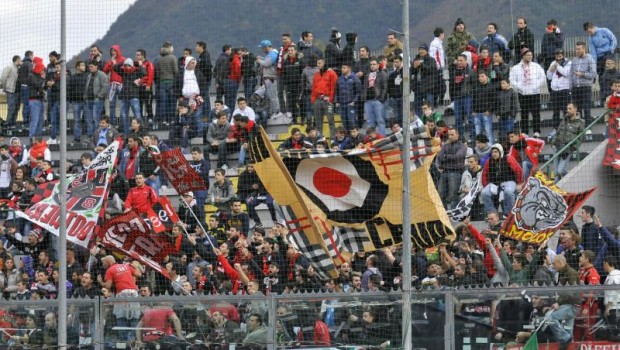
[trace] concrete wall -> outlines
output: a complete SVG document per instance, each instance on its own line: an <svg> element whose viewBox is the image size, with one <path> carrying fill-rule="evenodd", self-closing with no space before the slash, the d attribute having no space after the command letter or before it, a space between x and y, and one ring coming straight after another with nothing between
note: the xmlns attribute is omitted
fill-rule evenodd
<svg viewBox="0 0 620 350"><path fill-rule="evenodd" d="M569 173L568 175L559 182L558 186L568 192L581 192L593 187L598 187L586 204L595 207L597 213L600 217L603 225L610 226L616 226L620 225L620 174L614 174L606 167L602 167L602 161L605 155L607 141L603 141L600 145L595 148L592 152L573 169ZM579 225L583 224L580 219L577 216L574 221Z"/></svg>

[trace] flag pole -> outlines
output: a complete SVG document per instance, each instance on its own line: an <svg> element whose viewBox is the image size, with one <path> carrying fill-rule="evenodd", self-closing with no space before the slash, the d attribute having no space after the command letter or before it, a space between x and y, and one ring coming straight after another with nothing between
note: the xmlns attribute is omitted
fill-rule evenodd
<svg viewBox="0 0 620 350"><path fill-rule="evenodd" d="M60 84L60 113L59 117L60 121L60 141L59 146L60 156L59 203L60 207L58 248L59 272L58 301L58 329L57 344L59 350L67 349L67 285L66 287L67 275L66 245L67 241L67 200L66 196L67 186L67 155L66 151L67 139L67 89L66 59L61 59ZM61 35L60 39L61 55L67 55L66 40L66 0L61 0L60 4L61 22Z"/></svg>
<svg viewBox="0 0 620 350"><path fill-rule="evenodd" d="M189 205L185 200L181 194L180 200L181 198L182 203L184 203L187 208L192 214L198 224L205 234L207 234L207 230L204 227L201 222L193 211ZM207 240L213 249L218 248L214 246L212 241L207 236ZM185 231L186 233L188 232L186 231Z"/></svg>
<svg viewBox="0 0 620 350"><path fill-rule="evenodd" d="M403 51L403 80L402 117L403 147L401 155L403 168L402 176L402 204L403 214L402 227L403 239L402 284L401 288L402 292L402 348L406 350L412 350L411 307L411 285L412 281L411 270L411 249L412 245L411 236L410 205L410 150L411 146L410 133L410 71L409 67L410 63L409 22L409 0L403 0L402 23L404 40Z"/></svg>

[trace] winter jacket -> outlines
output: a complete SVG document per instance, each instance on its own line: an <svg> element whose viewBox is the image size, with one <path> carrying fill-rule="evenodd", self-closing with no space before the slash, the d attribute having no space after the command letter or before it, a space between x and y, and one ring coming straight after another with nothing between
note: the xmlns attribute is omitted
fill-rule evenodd
<svg viewBox="0 0 620 350"><path fill-rule="evenodd" d="M197 63L196 70L201 71L207 82L207 86L211 84L212 76L213 65L211 61L211 57L209 51L205 50L197 57Z"/></svg>
<svg viewBox="0 0 620 350"><path fill-rule="evenodd" d="M615 68L609 70L605 70L601 76L599 81L601 90L600 94L601 98L605 98L611 95L612 91L611 90L611 86L614 81L620 79L620 72Z"/></svg>
<svg viewBox="0 0 620 350"><path fill-rule="evenodd" d="M33 67L33 62L31 57L27 56L23 58L22 63L18 70L17 83L17 84L21 85L25 85L28 84L28 77L29 75L32 71Z"/></svg>
<svg viewBox="0 0 620 350"><path fill-rule="evenodd" d="M490 114L494 114L496 110L497 96L497 91L495 86L489 82L485 84L479 83L481 82L477 82L473 85L472 96L472 112L482 113L489 112Z"/></svg>
<svg viewBox="0 0 620 350"><path fill-rule="evenodd" d="M336 39L330 39L330 42L326 45L325 52L325 63L326 67L334 69L339 71L341 67L342 63L342 48L340 45L340 38Z"/></svg>
<svg viewBox="0 0 620 350"><path fill-rule="evenodd" d="M449 71L450 69L450 95L453 100L458 97L464 97L470 95L475 76L471 68L467 67L463 68L460 68L456 65L451 65Z"/></svg>
<svg viewBox="0 0 620 350"><path fill-rule="evenodd" d="M387 98L387 74L383 70L379 70L374 73L376 73L376 77L374 86L372 94L369 94L369 78L374 72L370 72L364 76L362 91L362 95L361 97L362 101L377 100L383 103Z"/></svg>
<svg viewBox="0 0 620 350"><path fill-rule="evenodd" d="M357 37L357 33L345 33L346 44L342 51L342 64L346 64L352 67L355 62L355 45Z"/></svg>
<svg viewBox="0 0 620 350"><path fill-rule="evenodd" d="M211 123L208 128L207 135L207 142L210 144L217 140L219 141L223 141L229 136L231 126L228 122L223 125L219 125L218 123Z"/></svg>
<svg viewBox="0 0 620 350"><path fill-rule="evenodd" d="M146 60L142 62L141 67L145 70L145 74L140 80L140 86L152 87L155 77L155 68L153 63L149 61Z"/></svg>
<svg viewBox="0 0 620 350"><path fill-rule="evenodd" d="M509 49L514 50L514 57L521 57L520 53L523 48L528 48L534 55L534 34L530 31L528 27L520 28L515 32L512 39L508 44Z"/></svg>
<svg viewBox="0 0 620 350"><path fill-rule="evenodd" d="M29 94L28 99L33 100L43 100L45 95L45 79L41 78L42 77L31 72L28 78L27 83L29 90Z"/></svg>
<svg viewBox="0 0 620 350"><path fill-rule="evenodd" d="M545 145L545 141L540 139L536 138L527 137L524 133L519 136L519 141L511 146L508 155L514 158L517 162L522 163L523 159L522 155L526 156L532 164L534 169L539 165L538 156L541 152ZM523 174L526 176L530 174Z"/></svg>
<svg viewBox="0 0 620 350"><path fill-rule="evenodd" d="M544 62L545 65L551 62L555 59L555 50L563 48L564 34L557 29L552 32L546 32L543 36L541 47L541 52L538 58L539 63Z"/></svg>
<svg viewBox="0 0 620 350"><path fill-rule="evenodd" d="M600 27L596 27L594 34L590 36L588 40L589 52L592 56L598 59L604 57L609 54L613 54L617 47L617 41L615 35L609 29Z"/></svg>
<svg viewBox="0 0 620 350"><path fill-rule="evenodd" d="M94 96L96 100L104 100L108 95L108 89L109 83L107 75L103 72L98 70L94 73L87 73L86 84L84 91L84 100L88 100L88 90L89 84L93 83Z"/></svg>
<svg viewBox="0 0 620 350"><path fill-rule="evenodd" d="M316 62L312 63L308 62L311 60L315 60L319 58L323 58L323 52L317 47L313 45L313 43L308 44L302 40L297 45L299 53L300 51L304 56L304 63L303 61L304 66L311 65L316 65Z"/></svg>
<svg viewBox="0 0 620 350"><path fill-rule="evenodd" d="M203 96L204 98L208 98L208 84L206 79L200 70L194 68L194 71L199 88L200 92L200 96ZM176 97L183 97L182 91L184 82L185 69L182 69L175 80L174 86L174 90Z"/></svg>
<svg viewBox="0 0 620 350"><path fill-rule="evenodd" d="M452 65L457 58L459 54L463 52L467 46L471 41L475 40L475 37L470 33L466 31L461 32L453 31L448 37L446 41L446 54L448 62L447 61L448 65Z"/></svg>
<svg viewBox="0 0 620 350"><path fill-rule="evenodd" d="M4 68L1 75L0 80L0 88L7 92L14 93L20 90L17 85L18 75L18 68L13 62L11 64Z"/></svg>
<svg viewBox="0 0 620 350"><path fill-rule="evenodd" d="M301 88L301 83L303 67L302 61L304 57L302 53L296 53L295 57L290 57L288 53L283 56L282 63L281 83L285 86L292 91L297 92L294 96L298 96Z"/></svg>
<svg viewBox="0 0 620 350"><path fill-rule="evenodd" d="M422 57L418 56L414 59L423 61L418 68L414 68L413 63L411 66L411 90L417 93L423 94L432 93L435 89L438 82L438 74L436 61L428 55Z"/></svg>
<svg viewBox="0 0 620 350"><path fill-rule="evenodd" d="M545 72L541 66L534 62L530 62L527 66L523 60L521 63L517 64L510 69L510 83L513 88L515 88L520 95L533 95L540 94L544 85L546 84L546 76ZM526 77L526 69L529 68L529 78Z"/></svg>
<svg viewBox="0 0 620 350"><path fill-rule="evenodd" d="M230 74L228 75L228 79L235 81L238 83L240 82L242 77L241 72L241 59L239 55L240 54L234 54L234 52L231 56L230 61Z"/></svg>
<svg viewBox="0 0 620 350"><path fill-rule="evenodd" d="M123 57L122 52L119 45L112 45L110 50L115 50L117 54L116 62L109 60L105 65L103 70L107 75L108 73L110 82L123 83L123 78L118 72L114 71L114 64L123 64L125 60L125 57Z"/></svg>
<svg viewBox="0 0 620 350"><path fill-rule="evenodd" d="M503 156L499 159L494 159L491 157L485 164L482 176L482 183L484 187L491 183L499 186L502 182L513 181L519 184L523 181L522 169L515 159L509 156L504 157L502 152L499 153Z"/></svg>
<svg viewBox="0 0 620 350"><path fill-rule="evenodd" d="M325 69L322 71L318 71L315 75L313 79L311 94L311 102L313 103L321 96L325 96L328 98L328 102L332 103L334 100L335 89L338 78L337 74L331 69Z"/></svg>
<svg viewBox="0 0 620 350"><path fill-rule="evenodd" d="M505 62L509 62L511 58L511 54L509 49L507 40L503 36L497 33L491 35L487 35L482 41L480 45L481 47L484 46L488 47L489 51L489 56L492 57L495 52L500 52Z"/></svg>
<svg viewBox="0 0 620 350"><path fill-rule="evenodd" d="M233 185L230 180L224 178L224 183L220 184L216 182L209 188L208 193L208 199L219 197L219 199L215 199L214 205L220 209L224 209L229 210L231 202L235 195Z"/></svg>
<svg viewBox="0 0 620 350"><path fill-rule="evenodd" d="M460 141L453 142L455 143L448 142L443 145L440 152L437 157L439 162L438 164L439 168L446 172L462 172L464 168L466 154L467 152L467 147Z"/></svg>
<svg viewBox="0 0 620 350"><path fill-rule="evenodd" d="M272 49L266 53L262 56L262 60L256 61L260 67L260 75L262 79L275 79L277 75L276 72L276 67L278 59L278 50Z"/></svg>
<svg viewBox="0 0 620 350"><path fill-rule="evenodd" d="M520 108L518 96L517 92L511 88L507 90L500 90L498 94L498 115L502 117L510 117L514 118L518 112Z"/></svg>
<svg viewBox="0 0 620 350"><path fill-rule="evenodd" d="M120 100L125 100L138 99L140 91L139 86L134 81L139 80L146 74L144 67L128 66L121 63L114 65L113 70L123 79L123 87L120 92L118 96Z"/></svg>
<svg viewBox="0 0 620 350"><path fill-rule="evenodd" d="M558 63L555 67L555 71L553 71L549 68L547 71L547 79L551 81L551 90L554 91L569 90L571 87L571 71L572 61L563 58L563 61ZM550 66L556 64L552 62Z"/></svg>
<svg viewBox="0 0 620 350"><path fill-rule="evenodd" d="M213 71L213 75L215 79L218 84L223 82L230 74L230 60L229 56L222 52L217 59L214 66Z"/></svg>
<svg viewBox="0 0 620 350"><path fill-rule="evenodd" d="M84 101L84 96L86 85L87 78L90 73L77 73L68 77L67 88L67 100L70 102L80 102Z"/></svg>
<svg viewBox="0 0 620 350"><path fill-rule="evenodd" d="M174 81L176 77L179 73L179 68L177 64L177 59L172 53L173 48L169 47L162 47L160 50L160 56L155 68L155 77L156 81L160 82L165 81Z"/></svg>
<svg viewBox="0 0 620 350"><path fill-rule="evenodd" d="M403 70L402 68L399 70L395 70L389 75L388 80L388 98L402 98L403 94L403 87L402 83L403 77Z"/></svg>
<svg viewBox="0 0 620 350"><path fill-rule="evenodd" d="M553 145L559 150L571 141L580 133L585 129L585 123L583 119L579 118L571 119L567 116L565 116L560 123L555 136L552 141ZM573 144L570 151L571 153L579 148L579 141L577 144Z"/></svg>
<svg viewBox="0 0 620 350"><path fill-rule="evenodd" d="M140 187L137 186L130 189L125 202L125 208L131 208L140 214L147 214L154 204L158 202L158 196L155 192L153 188L147 185L144 185Z"/></svg>
<svg viewBox="0 0 620 350"><path fill-rule="evenodd" d="M318 67L314 66L306 66L302 71L302 79L301 83L302 89L301 93L307 96L311 94L312 87L313 85L313 81L315 76L318 72L319 71Z"/></svg>
<svg viewBox="0 0 620 350"><path fill-rule="evenodd" d="M361 83L355 74L351 73L347 76L342 75L337 79L336 90L336 102L343 105L358 101L361 94Z"/></svg>

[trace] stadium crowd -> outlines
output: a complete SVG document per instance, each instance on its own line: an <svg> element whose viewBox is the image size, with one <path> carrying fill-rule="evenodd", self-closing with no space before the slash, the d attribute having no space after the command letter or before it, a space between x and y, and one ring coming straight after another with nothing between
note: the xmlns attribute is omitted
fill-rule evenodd
<svg viewBox="0 0 620 350"><path fill-rule="evenodd" d="M68 76L68 101L74 116L73 140L94 149L83 154L70 170L76 173L89 166L95 156L121 134L126 141L110 192L106 218L133 210L143 215L156 201L166 180L151 154L178 146L191 155L190 165L209 183L209 153L217 153L217 168L209 190L184 193L178 212L181 222L168 234L181 244L162 262L171 279L95 243L90 249L69 245L66 257L56 256L56 236L4 210L0 251L0 288L6 300L54 299L58 290L58 259L67 259L67 295L78 297L225 294L324 292L364 293L398 289L402 280L402 247L392 247L373 252L358 252L339 267L339 278L323 280L300 252L287 242L287 225L277 218L275 205L246 156L249 138L259 124L305 124L305 135L299 126L291 129L291 137L279 145L281 150L312 148L345 152L400 130L402 117L402 44L392 32L381 56L371 57L367 45L356 50L357 34L346 33L344 47L341 33L334 28L324 52L313 45L313 32L304 32L298 45L285 33L279 50L268 39L260 42L261 55L226 45L213 65L205 42L200 41L177 59L170 42L163 43L159 58L151 63L142 49L136 50L134 59L124 57L118 44L109 49L109 59L94 45L87 60L76 60L75 70ZM413 285L421 289L469 288L474 286L505 287L520 285L620 284L620 242L617 228L603 226L593 207L584 206L580 212L581 229L571 220L557 234L557 244L528 245L497 234L525 179L538 164L538 156L547 139L559 150L591 123L592 86L598 77L605 95L620 94L620 76L615 69L616 38L609 30L584 23L589 41L576 43L574 59L564 57L562 33L553 19L548 22L540 54L533 52L533 35L523 17L517 20L518 30L510 41L499 34L497 25L491 22L480 45L459 17L451 34L438 27L430 44L420 44L409 72L415 97L411 125L426 126L434 136L442 137L443 145L431 171L446 209L453 209L478 180L484 187L471 212L472 219L486 219L488 227L481 232L467 222L456 226L457 239L426 250L412 250ZM25 147L16 136L0 147L0 195L6 208L29 208L38 185L56 180L48 145L58 143L60 54L51 51L47 67L30 50L3 70L1 83L10 105L5 128L20 129L16 116L20 107L32 143ZM142 312L131 303L114 307L105 326L138 327L122 336L140 342L187 337L183 330L199 330L207 343L267 344L266 304L254 301L246 305L216 304L198 318L205 322L196 327L197 310L162 305ZM529 336L521 331L534 314L552 309L548 336L564 346L571 341L591 339L590 328L602 317L611 326L619 327L620 293L610 288L601 299L561 293L557 300L524 297L518 305L523 311L515 315L510 302L489 300L479 307L463 307L456 313L503 328L496 339L521 341ZM318 345L350 341L387 347L392 333L376 331L372 324L396 322L385 307L336 308L327 302L311 303L305 316L313 330L305 334L284 321L277 325L279 341L311 341ZM546 137L541 134L541 90L546 83L550 89L555 131ZM454 104L456 127L448 127L435 107L442 103L446 88ZM227 176L227 155L238 152L241 171L236 186ZM13 344L42 344L54 337L44 334L39 337L10 336ZM567 173L566 164L574 149L569 149L556 163L556 181ZM255 207L265 203L275 227L264 227ZM55 326L55 313L44 313L25 323L45 321L46 330ZM162 126L170 127L170 138L165 142L149 131ZM88 338L88 320L75 330L77 339ZM42 137L46 107L51 138ZM282 305L277 317L301 312ZM204 148L190 145L192 137L203 137ZM217 94L212 108L208 91L212 84ZM206 203L218 208L214 214L205 214ZM327 115L329 138L322 130ZM449 72L449 85L443 79L444 69ZM588 313L574 326L576 315ZM334 114L339 113L342 125L337 126ZM238 97L238 87L243 85L244 97ZM515 127L517 112L522 117ZM121 111L117 119L117 100Z"/></svg>

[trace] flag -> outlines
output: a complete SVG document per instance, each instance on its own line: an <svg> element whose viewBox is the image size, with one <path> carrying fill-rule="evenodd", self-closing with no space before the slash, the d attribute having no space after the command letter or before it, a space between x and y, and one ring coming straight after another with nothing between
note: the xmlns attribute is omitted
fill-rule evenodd
<svg viewBox="0 0 620 350"><path fill-rule="evenodd" d="M179 222L179 218L172 205L169 200L164 196L160 196L158 202L154 204L152 208L149 209L148 213L148 218L155 232L159 233L167 231L171 231L174 225Z"/></svg>
<svg viewBox="0 0 620 350"><path fill-rule="evenodd" d="M308 258L318 272L331 277L337 276L337 269L352 253L360 251L371 251L402 243L402 192L409 194L412 204L410 215L413 244L419 248L431 247L452 233L450 222L430 176L429 168L433 157L439 148L440 141L427 136L425 128L411 130L414 136L410 153L411 186L406 192L402 188L402 167L401 154L402 134L398 133L372 143L365 149L357 149L347 153L311 150L289 150L277 154L264 131L252 138L250 145L250 154L255 163L255 169L266 189L280 207L289 229L288 240Z"/></svg>
<svg viewBox="0 0 620 350"><path fill-rule="evenodd" d="M607 147L605 156L603 160L603 165L609 167L610 167L616 171L620 171L620 113L615 112L613 113L609 113L609 119L608 123L609 127L609 134Z"/></svg>
<svg viewBox="0 0 620 350"><path fill-rule="evenodd" d="M100 213L104 209L112 174L117 160L117 156L121 141L114 141L92 161L91 165L84 169L79 173L67 177L67 191L66 195L67 209L67 240L86 248L91 238L98 230L97 224ZM46 196L23 211L16 211L17 215L28 220L54 234L59 236L60 192L59 182L55 182L50 192L51 183L41 184L38 188L39 196Z"/></svg>
<svg viewBox="0 0 620 350"><path fill-rule="evenodd" d="M180 195L190 191L208 190L202 177L193 169L179 148L174 149L158 153L153 153L154 159L158 165L177 192Z"/></svg>
<svg viewBox="0 0 620 350"><path fill-rule="evenodd" d="M522 349L523 350L537 350L539 349L538 345L537 332L534 332L530 337L529 339Z"/></svg>
<svg viewBox="0 0 620 350"><path fill-rule="evenodd" d="M175 251L171 237L164 234L153 234L148 224L134 211L131 211L115 217L106 223L104 227L99 231L99 236L103 244L108 247L112 248L152 268L168 278L170 278L165 268L161 263L166 256Z"/></svg>
<svg viewBox="0 0 620 350"><path fill-rule="evenodd" d="M581 193L568 193L559 188L554 182L548 179L544 173L538 171L535 175L528 178L522 189L517 196L514 207L513 207L500 230L500 234L512 239L532 244L540 244L560 229L592 194L596 187Z"/></svg>
<svg viewBox="0 0 620 350"><path fill-rule="evenodd" d="M44 199L51 197L55 187L59 182L58 180L54 180L37 185L34 191L33 197L31 199L30 204L32 205L39 202Z"/></svg>
<svg viewBox="0 0 620 350"><path fill-rule="evenodd" d="M463 221L467 217L468 217L474 203L482 189L481 182L477 176L473 182L472 187L468 193L459 201L456 207L446 212L450 218L455 221Z"/></svg>

